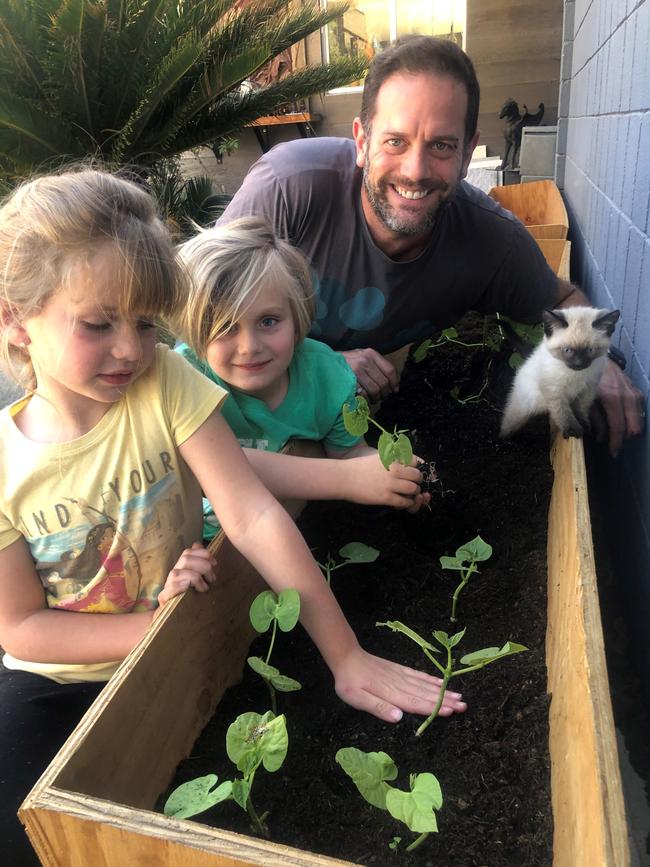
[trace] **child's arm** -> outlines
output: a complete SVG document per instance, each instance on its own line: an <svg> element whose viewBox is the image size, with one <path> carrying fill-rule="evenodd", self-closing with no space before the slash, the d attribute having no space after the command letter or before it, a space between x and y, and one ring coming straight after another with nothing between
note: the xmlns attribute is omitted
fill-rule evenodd
<svg viewBox="0 0 650 867"><path fill-rule="evenodd" d="M144 635L152 620L153 612L136 612L106 615L50 609L46 605L45 595L26 543L21 537L0 552L0 644L6 652L19 659L35 662L70 664L88 664L122 660ZM214 579L212 558L200 545L198 551L194 548L185 550L169 575L159 597L160 604L191 586L203 591Z"/></svg>
<svg viewBox="0 0 650 867"><path fill-rule="evenodd" d="M213 506L226 535L263 576L275 592L292 587L301 595L301 620L333 673L338 694L352 706L365 710L387 721L400 719L403 710L421 714L430 714L439 691L440 680L367 654L362 649L293 521L255 475L223 418L216 411L180 448L181 454L195 475ZM443 707L446 714L466 709L458 694L451 694Z"/></svg>
<svg viewBox="0 0 650 867"><path fill-rule="evenodd" d="M308 458L253 449L244 449L247 459L264 484L277 499L342 500L368 505L385 505L400 509L416 510L424 501L420 492L419 484L422 480L422 474L414 466L407 467L394 463L388 472L381 463L376 451L366 446L367 451L357 455L346 456L346 460L333 460L329 458Z"/></svg>

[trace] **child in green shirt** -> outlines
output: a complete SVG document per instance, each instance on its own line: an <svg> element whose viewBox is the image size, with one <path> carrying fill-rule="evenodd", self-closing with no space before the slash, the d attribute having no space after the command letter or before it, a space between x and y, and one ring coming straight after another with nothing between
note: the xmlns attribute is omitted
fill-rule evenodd
<svg viewBox="0 0 650 867"><path fill-rule="evenodd" d="M343 403L354 404L357 380L344 358L325 344L306 337L313 318L314 302L310 269L302 253L275 235L265 219L249 216L202 232L180 247L179 255L193 277L190 296L176 327L185 342L176 349L209 378L230 392L221 411L246 452L250 462L276 495L281 495L275 482L282 473L305 473L306 498L342 498L417 510L427 497L419 492L420 472L414 468L394 464L387 474L375 450L345 430L342 418ZM291 438L322 442L327 458L346 459L345 466L326 461L276 455ZM206 503L204 536L211 539L219 529L210 506Z"/></svg>

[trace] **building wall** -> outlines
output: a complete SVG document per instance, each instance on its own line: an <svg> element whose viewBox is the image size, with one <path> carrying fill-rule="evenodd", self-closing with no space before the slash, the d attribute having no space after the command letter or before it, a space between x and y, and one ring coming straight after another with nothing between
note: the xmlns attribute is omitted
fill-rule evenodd
<svg viewBox="0 0 650 867"><path fill-rule="evenodd" d="M556 175L558 184L563 190L572 226L572 277L584 288L595 306L620 308L622 317L614 339L627 356L629 375L647 400L650 389L650 251L649 228L650 175L650 0L569 0L565 1ZM605 456L604 449L594 449L591 458L598 488L606 500L621 591L625 597L637 655L650 692L650 643L647 638L650 619L650 438L647 432L627 443L616 461Z"/></svg>
<svg viewBox="0 0 650 867"><path fill-rule="evenodd" d="M466 50L474 62L481 89L481 107L479 116L480 142L488 147L488 154L504 154L503 134L504 122L497 117L506 98L513 97L518 103L521 110L525 103L530 112L536 112L540 101L545 107L543 125L553 125L557 122L560 61L562 41L562 0L545 0L539 3L528 0L467 0L467 21Z"/></svg>

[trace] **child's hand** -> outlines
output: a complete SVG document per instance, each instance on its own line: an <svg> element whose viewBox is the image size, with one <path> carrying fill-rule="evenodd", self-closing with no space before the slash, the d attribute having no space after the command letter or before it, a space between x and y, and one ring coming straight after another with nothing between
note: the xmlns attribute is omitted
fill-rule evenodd
<svg viewBox="0 0 650 867"><path fill-rule="evenodd" d="M335 689L340 698L353 707L366 711L387 722L398 722L406 712L427 716L432 712L440 692L441 680L430 675L369 654L357 645L356 649L345 657L335 671ZM464 712L467 707L460 694L446 690L439 716L449 716L455 712Z"/></svg>
<svg viewBox="0 0 650 867"><path fill-rule="evenodd" d="M407 467L396 462L387 470L380 461L378 453L374 451L361 457L347 459L345 463L352 472L352 476L349 495L345 498L358 503L374 505L386 505L416 513L421 506L429 502L431 495L421 493L419 484L422 480L422 473L414 467L419 459L413 457L413 466Z"/></svg>
<svg viewBox="0 0 650 867"><path fill-rule="evenodd" d="M194 543L191 548L184 550L175 566L170 572L158 597L158 602L161 607L172 598L182 593L191 586L199 592L205 592L216 579L214 568L215 562L210 553L199 543Z"/></svg>

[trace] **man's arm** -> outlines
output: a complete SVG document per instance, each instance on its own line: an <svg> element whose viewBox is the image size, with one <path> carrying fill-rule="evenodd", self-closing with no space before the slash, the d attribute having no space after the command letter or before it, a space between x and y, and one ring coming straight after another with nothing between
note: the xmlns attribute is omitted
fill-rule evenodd
<svg viewBox="0 0 650 867"><path fill-rule="evenodd" d="M642 433L644 423L643 394L632 383L615 362L608 360L599 383L598 396L606 415L609 433L609 452L614 458L618 455L624 439ZM558 307L583 306L593 306L579 287L567 281L558 279Z"/></svg>

